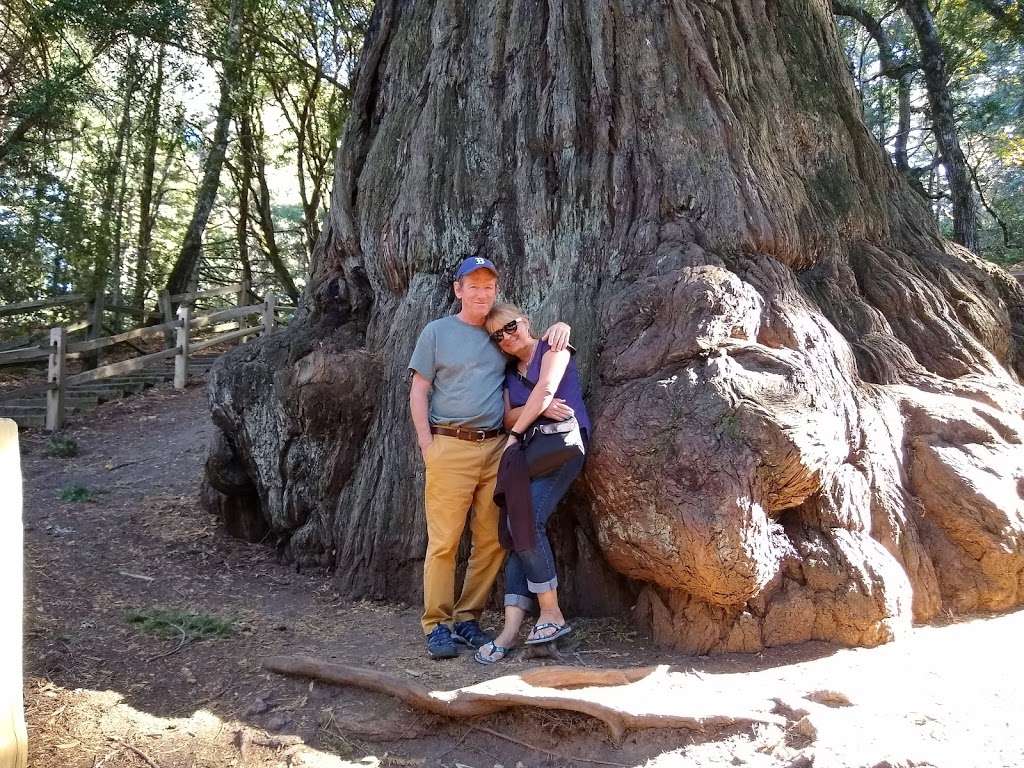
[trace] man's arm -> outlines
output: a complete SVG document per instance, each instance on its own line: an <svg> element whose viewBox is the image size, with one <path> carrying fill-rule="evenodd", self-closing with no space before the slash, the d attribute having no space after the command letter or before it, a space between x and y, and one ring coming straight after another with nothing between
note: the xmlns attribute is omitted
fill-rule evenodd
<svg viewBox="0 0 1024 768"><path fill-rule="evenodd" d="M430 430L429 417L429 396L432 389L432 383L414 370L410 388L410 413L417 436L417 440L424 460L426 451L434 441Z"/></svg>

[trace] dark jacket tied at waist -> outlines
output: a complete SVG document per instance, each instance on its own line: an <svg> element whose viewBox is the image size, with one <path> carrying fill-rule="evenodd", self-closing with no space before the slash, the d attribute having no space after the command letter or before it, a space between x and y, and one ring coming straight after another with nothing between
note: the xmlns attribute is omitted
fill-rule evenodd
<svg viewBox="0 0 1024 768"><path fill-rule="evenodd" d="M530 488L530 480L524 447L520 443L504 451L499 466L494 494L494 501L500 508L499 531L499 541L506 550L524 551L534 548L535 542L532 502Z"/></svg>

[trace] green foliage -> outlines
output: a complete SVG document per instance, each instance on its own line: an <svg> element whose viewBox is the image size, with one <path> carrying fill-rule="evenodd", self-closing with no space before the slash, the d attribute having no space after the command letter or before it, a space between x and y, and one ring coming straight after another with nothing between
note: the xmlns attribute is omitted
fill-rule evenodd
<svg viewBox="0 0 1024 768"><path fill-rule="evenodd" d="M45 452L47 456L62 458L69 458L77 456L79 452L79 447L76 441L72 437L58 435L48 438L45 448ZM78 499L65 499L68 500L80 500Z"/></svg>
<svg viewBox="0 0 1024 768"><path fill-rule="evenodd" d="M0 266L0 304L72 292L93 292L101 282L108 292L152 309L179 252L195 205L205 157L209 156L220 80L228 77L233 83L228 161L203 239L200 288L233 283L250 272L254 294L283 293L281 267L301 290L312 246L328 203L334 152L348 110L350 83L372 7L372 0L140 0L10 0L3 8L8 19L0 52ZM260 136L256 159L265 169L269 226L262 225L258 180L251 179L245 243L239 243L240 118L249 114ZM0 321L6 335L54 322L82 319L73 309ZM149 244L140 267L139 248L144 227L141 212L144 187L150 189ZM243 33L240 46L226 46L229 18L239 18ZM272 260L267 228L276 234L276 260Z"/></svg>
<svg viewBox="0 0 1024 768"><path fill-rule="evenodd" d="M94 491L82 485L75 484L66 486L62 489L60 497L62 501L71 502L90 502L94 500Z"/></svg>
<svg viewBox="0 0 1024 768"><path fill-rule="evenodd" d="M126 616L127 622L143 632L163 637L181 637L184 642L218 637L227 637L233 634L235 630L233 619L218 617L210 614L190 612L176 609L149 608L130 612Z"/></svg>
<svg viewBox="0 0 1024 768"><path fill-rule="evenodd" d="M1024 42L1014 34L1012 8L1010 25L999 22L976 0L948 0L933 7L947 64L950 92L958 122L959 138L976 181L980 206L980 254L994 261L1010 265L1024 260ZM898 118L897 87L894 79L883 76L877 43L857 21L839 16L837 24L861 98L864 118L870 130L890 153L894 153ZM911 79L912 123L908 144L913 177L919 180L921 190L935 198L931 205L942 232L951 232L951 208L941 165L937 165L937 152L921 71L914 71ZM920 61L916 37L899 7L885 0L849 0L879 20L892 45L895 60L914 64Z"/></svg>

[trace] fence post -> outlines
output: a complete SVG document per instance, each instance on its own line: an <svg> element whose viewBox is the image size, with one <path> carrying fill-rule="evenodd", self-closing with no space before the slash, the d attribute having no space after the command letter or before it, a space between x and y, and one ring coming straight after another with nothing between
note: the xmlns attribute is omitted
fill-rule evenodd
<svg viewBox="0 0 1024 768"><path fill-rule="evenodd" d="M277 301L277 297L273 294L267 294L263 312L263 335L268 335L272 333L275 327L275 309Z"/></svg>
<svg viewBox="0 0 1024 768"><path fill-rule="evenodd" d="M65 415L64 410L65 391L64 382L66 370L66 336L64 327L50 328L50 349L47 382L47 388L46 429L52 431L60 429L63 425Z"/></svg>
<svg viewBox="0 0 1024 768"><path fill-rule="evenodd" d="M191 309L187 304L183 304L178 307L177 352L175 359L174 388L181 390L185 389L188 372L188 353L191 316Z"/></svg>
<svg viewBox="0 0 1024 768"><path fill-rule="evenodd" d="M158 300L159 307L162 318L162 322L165 324L173 323L175 319L170 298L170 292L165 289L160 292ZM167 348L171 348L175 342L175 336L173 331L165 331L165 339Z"/></svg>

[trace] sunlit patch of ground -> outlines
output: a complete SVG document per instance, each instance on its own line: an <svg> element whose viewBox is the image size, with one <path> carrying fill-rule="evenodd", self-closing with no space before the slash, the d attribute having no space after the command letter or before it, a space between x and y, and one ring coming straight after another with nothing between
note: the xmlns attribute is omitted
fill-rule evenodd
<svg viewBox="0 0 1024 768"><path fill-rule="evenodd" d="M258 768L285 766L299 768L369 768L395 764L390 756L368 755L354 762L310 747L297 737L274 735L236 721L224 721L207 710L199 709L189 717L157 717L125 704L121 695L112 691L68 690L38 679L28 681L26 713L30 735L30 768L76 767L81 766L115 768L143 765L162 768L224 768L243 765Z"/></svg>

